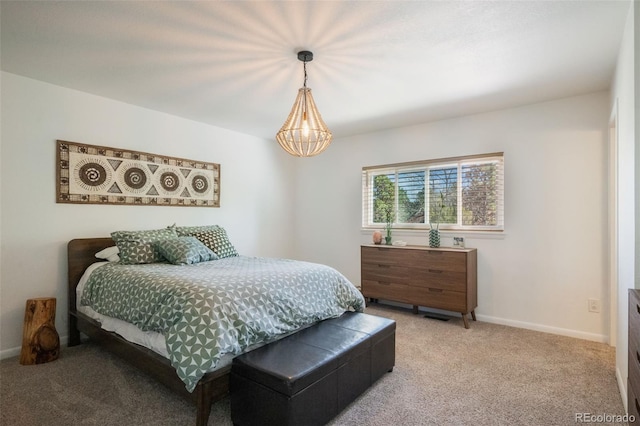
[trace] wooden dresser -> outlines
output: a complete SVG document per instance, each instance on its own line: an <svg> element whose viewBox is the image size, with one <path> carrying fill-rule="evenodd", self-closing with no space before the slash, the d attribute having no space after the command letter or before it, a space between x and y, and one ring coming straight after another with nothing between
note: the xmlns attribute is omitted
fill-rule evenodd
<svg viewBox="0 0 640 426"><path fill-rule="evenodd" d="M640 425L640 290L629 289L629 321L628 328L629 332L628 345L628 384L627 388L628 398L628 409L629 415L635 417L635 423L631 422L629 424L636 424Z"/></svg>
<svg viewBox="0 0 640 426"><path fill-rule="evenodd" d="M474 321L477 304L477 249L431 248L424 246L361 245L361 284L363 296L373 300L382 299L411 304L416 314L420 306L457 312L461 313L465 328L469 328L467 314L471 314Z"/></svg>

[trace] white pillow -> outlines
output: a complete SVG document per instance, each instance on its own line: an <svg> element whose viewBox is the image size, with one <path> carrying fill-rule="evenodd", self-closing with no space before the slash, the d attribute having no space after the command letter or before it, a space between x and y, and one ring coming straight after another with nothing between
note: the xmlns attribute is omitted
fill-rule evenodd
<svg viewBox="0 0 640 426"><path fill-rule="evenodd" d="M118 262L120 259L118 254L119 250L117 246L113 246L104 249L99 252L95 254L95 257L101 259L105 259L109 261L110 262Z"/></svg>

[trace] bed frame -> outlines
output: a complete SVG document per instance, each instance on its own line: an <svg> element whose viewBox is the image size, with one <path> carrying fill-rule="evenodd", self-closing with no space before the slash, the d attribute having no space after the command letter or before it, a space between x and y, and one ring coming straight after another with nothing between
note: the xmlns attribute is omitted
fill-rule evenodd
<svg viewBox="0 0 640 426"><path fill-rule="evenodd" d="M229 374L231 366L225 367L203 376L192 393L187 392L184 384L170 364L169 360L154 352L139 345L127 341L115 333L106 331L101 328L99 323L76 310L76 288L81 277L88 266L98 261L94 254L105 248L115 245L114 241L110 238L72 239L68 244L68 285L69 335L68 346L75 346L81 343L80 333L87 335L91 340L100 344L107 350L120 356L141 370L156 378L157 380L186 398L196 403L197 408L196 425L203 426L207 425L212 403L226 396L229 389Z"/></svg>

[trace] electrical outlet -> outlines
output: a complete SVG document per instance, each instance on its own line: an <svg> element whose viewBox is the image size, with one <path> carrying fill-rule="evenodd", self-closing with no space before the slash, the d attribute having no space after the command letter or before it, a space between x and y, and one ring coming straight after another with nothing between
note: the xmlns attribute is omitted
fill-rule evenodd
<svg viewBox="0 0 640 426"><path fill-rule="evenodd" d="M588 299L588 311L591 312L596 313L600 313L600 300L598 299Z"/></svg>

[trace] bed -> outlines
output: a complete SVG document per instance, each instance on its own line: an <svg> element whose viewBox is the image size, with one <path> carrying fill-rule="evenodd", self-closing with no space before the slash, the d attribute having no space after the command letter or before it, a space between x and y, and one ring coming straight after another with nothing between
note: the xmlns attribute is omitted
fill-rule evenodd
<svg viewBox="0 0 640 426"><path fill-rule="evenodd" d="M173 356L169 359L153 350L127 340L117 333L103 330L101 322L78 310L78 300L77 287L86 269L99 260L94 256L98 252L115 244L112 238L88 238L69 241L68 247L69 347L81 344L80 333L87 335L90 339L101 344L108 350L126 359L138 368L155 377L162 383L188 399L192 400L197 405L196 425L207 425L211 404L228 394L230 365L217 366L215 369L209 368L190 385L186 386L186 379L176 372L176 362ZM360 310L364 307L364 300L358 292L351 303L351 309ZM99 268L103 274L108 274L109 266ZM164 265L157 265L150 269L169 268ZM246 262L245 259L238 258L235 263ZM256 346L240 348L247 351ZM171 339L167 334L168 348ZM202 268L209 267L203 262ZM113 270L118 266L110 265Z"/></svg>

